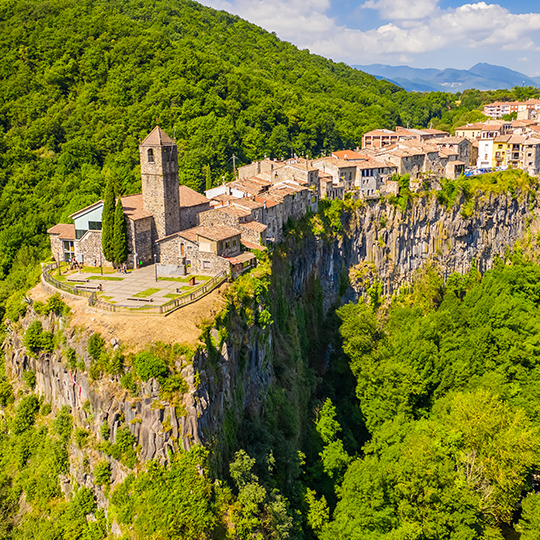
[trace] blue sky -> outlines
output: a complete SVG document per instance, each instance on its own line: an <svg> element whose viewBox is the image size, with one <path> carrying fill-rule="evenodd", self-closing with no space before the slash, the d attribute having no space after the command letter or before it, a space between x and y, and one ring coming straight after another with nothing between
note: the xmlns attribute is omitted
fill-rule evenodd
<svg viewBox="0 0 540 540"><path fill-rule="evenodd" d="M202 0L203 4L233 13L270 31L274 31L279 37L311 52L354 65L365 65L375 63L398 65L404 64L420 68L430 67L467 69L480 62L502 65L531 76L540 76L540 3L529 0L502 0L496 3L484 1L467 3L451 0Z"/></svg>

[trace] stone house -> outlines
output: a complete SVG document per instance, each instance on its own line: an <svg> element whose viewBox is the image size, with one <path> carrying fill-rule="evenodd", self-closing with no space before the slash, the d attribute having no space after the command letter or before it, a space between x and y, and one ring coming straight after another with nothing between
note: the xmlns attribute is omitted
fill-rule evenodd
<svg viewBox="0 0 540 540"><path fill-rule="evenodd" d="M473 163L471 162L472 152L472 144L470 140L464 137L443 137L432 142L439 147L439 149L443 148L450 149L458 153L458 160L464 162L467 166Z"/></svg>
<svg viewBox="0 0 540 540"><path fill-rule="evenodd" d="M323 173L331 174L335 185L343 184L347 192L355 186L356 180L356 165L350 162L340 159L332 157L324 157L312 161L313 165Z"/></svg>

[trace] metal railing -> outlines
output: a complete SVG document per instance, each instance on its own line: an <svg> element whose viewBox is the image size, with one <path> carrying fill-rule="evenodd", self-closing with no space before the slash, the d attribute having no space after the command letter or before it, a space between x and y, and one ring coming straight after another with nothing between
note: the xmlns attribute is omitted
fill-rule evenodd
<svg viewBox="0 0 540 540"><path fill-rule="evenodd" d="M166 315L174 311L199 299L218 287L223 283L228 280L228 272L224 271L213 277L192 291L187 292L175 298L164 304L157 306L150 305L134 306L115 304L101 300L96 292L92 291L78 289L78 288L57 280L50 275L50 271L56 268L56 264L49 264L43 270L42 275L44 280L54 287L67 293L88 298L88 305L105 311L114 312L127 312L135 314L161 314Z"/></svg>

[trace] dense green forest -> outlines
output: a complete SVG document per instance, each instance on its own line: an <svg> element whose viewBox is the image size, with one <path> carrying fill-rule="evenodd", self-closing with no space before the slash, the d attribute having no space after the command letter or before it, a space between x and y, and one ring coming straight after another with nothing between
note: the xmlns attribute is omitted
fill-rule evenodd
<svg viewBox="0 0 540 540"><path fill-rule="evenodd" d="M0 317L7 297L15 290L25 288L36 279L32 269L47 256L46 229L78 209L102 197L107 177L114 177L122 193L139 192L138 142L158 123L178 140L181 182L201 190L208 166L214 182L232 174L232 154L244 163L264 156L281 157L294 153L313 156L332 150L360 145L362 133L374 128L402 125L450 128L479 117L478 107L490 100L529 96L531 89L491 92L468 91L461 95L408 93L395 86L348 67L302 51L255 26L224 12L217 12L188 0L0 0Z"/></svg>

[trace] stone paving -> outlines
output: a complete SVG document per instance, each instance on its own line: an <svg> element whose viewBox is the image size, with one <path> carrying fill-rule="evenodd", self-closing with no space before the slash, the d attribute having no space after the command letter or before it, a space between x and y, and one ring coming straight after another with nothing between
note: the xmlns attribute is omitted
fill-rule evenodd
<svg viewBox="0 0 540 540"><path fill-rule="evenodd" d="M212 278L212 275L160 276L156 280L154 264L145 267L130 271L126 274L119 272L112 273L110 268L106 268L102 277L99 269L83 269L80 273L76 271L64 272L65 280L61 278L63 282L79 288L97 291L99 299L119 305L137 307L145 305L162 305L171 300L175 297L194 290ZM190 287L189 280L195 276L195 284ZM58 274L55 270L53 277L58 280ZM98 290L101 284L102 291Z"/></svg>

